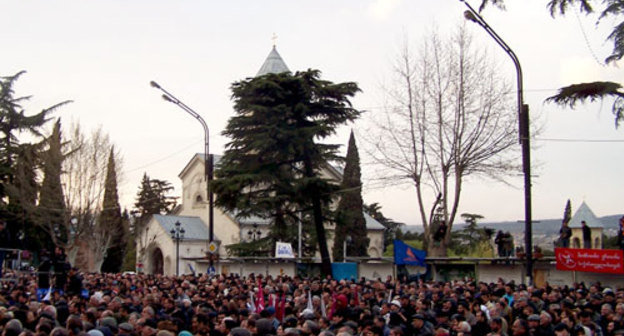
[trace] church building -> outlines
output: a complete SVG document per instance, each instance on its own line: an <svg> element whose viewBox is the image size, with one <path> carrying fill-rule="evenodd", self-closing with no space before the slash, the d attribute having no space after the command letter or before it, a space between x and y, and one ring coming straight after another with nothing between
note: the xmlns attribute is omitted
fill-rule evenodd
<svg viewBox="0 0 624 336"><path fill-rule="evenodd" d="M208 226L208 210L207 183L204 172L205 159L204 154L195 154L184 167L178 176L182 182L181 202L172 215L154 215L144 229L138 233L136 242L137 258L137 271L150 274L176 275L176 266L178 266L180 275L194 272L205 273L209 264L207 257L209 241ZM215 206L214 211L214 239L217 243L219 260L215 262L215 272L236 272L236 270L227 266L228 262L238 257L228 255L225 246L242 242L252 241L266 236L269 231L269 220L251 217L241 219ZM370 258L380 258L383 253L383 238L384 226L364 212L369 241L368 254ZM256 76L260 76L270 73L279 73L290 71L274 46ZM343 178L341 170L328 164L322 173L324 177L339 184ZM185 232L178 247L170 232L176 229L176 225ZM329 254L334 244L333 237L334 227L328 223L325 225L328 235ZM297 251L297 246L293 246L293 250ZM179 254L176 259L176 248ZM214 159L218 161L216 154Z"/></svg>
<svg viewBox="0 0 624 336"><path fill-rule="evenodd" d="M602 249L602 235L604 226L585 202L583 202L579 207L570 220L569 226L572 230L572 235L570 241L570 248L583 248L583 243L582 222L585 221L591 232L591 249Z"/></svg>

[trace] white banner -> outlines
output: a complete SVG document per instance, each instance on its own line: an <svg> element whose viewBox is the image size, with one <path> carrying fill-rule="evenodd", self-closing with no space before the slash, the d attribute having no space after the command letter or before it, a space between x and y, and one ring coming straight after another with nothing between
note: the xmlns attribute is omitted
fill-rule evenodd
<svg viewBox="0 0 624 336"><path fill-rule="evenodd" d="M290 243L278 242L276 242L276 246L275 255L276 258L295 258L292 247Z"/></svg>

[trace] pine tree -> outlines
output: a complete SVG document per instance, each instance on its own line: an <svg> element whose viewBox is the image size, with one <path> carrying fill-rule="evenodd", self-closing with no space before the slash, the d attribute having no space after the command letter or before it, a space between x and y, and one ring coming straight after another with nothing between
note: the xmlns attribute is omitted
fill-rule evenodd
<svg viewBox="0 0 624 336"><path fill-rule="evenodd" d="M66 228L69 220L64 197L61 181L62 164L64 157L60 118L55 124L51 135L47 140L48 149L43 153L43 179L41 188L37 213L37 224L47 232L51 240L55 246L67 247L71 238L70 233Z"/></svg>
<svg viewBox="0 0 624 336"><path fill-rule="evenodd" d="M106 251L101 270L103 272L115 273L120 271L126 247L127 230L122 219L118 193L114 146L110 151L107 169L103 199L103 207L97 224L101 229L103 239L110 239Z"/></svg>
<svg viewBox="0 0 624 336"><path fill-rule="evenodd" d="M331 263L326 241L323 208L329 205L337 186L317 174L330 161L337 159L338 145L316 143L334 133L337 127L358 117L360 112L352 108L349 100L359 89L355 83L344 83L336 84L320 79L320 72L315 69L302 72L270 74L237 82L232 85L234 107L237 115L230 119L223 134L232 139L227 145L213 187L217 195L216 204L230 211L235 211L242 218L254 215L272 219L271 231L272 239L289 239L289 228L297 222L299 211L310 209L321 253L323 274L331 274Z"/></svg>
<svg viewBox="0 0 624 336"><path fill-rule="evenodd" d="M132 243L137 262L143 262L146 250L148 246L156 237L152 235L150 236L143 232L145 229L152 215L157 214L169 214L176 207L176 198L167 195L175 188L167 180L151 179L145 172L141 181L135 202L134 219L129 222L130 240Z"/></svg>
<svg viewBox="0 0 624 336"><path fill-rule="evenodd" d="M336 213L336 225L333 252L333 260L342 260L344 255L344 242L347 241L347 256L352 256L359 257L368 256L367 251L369 243L369 238L367 237L366 222L363 213L363 202L361 194L362 189L360 163L358 151L353 132L351 132L348 147L341 187L341 196Z"/></svg>
<svg viewBox="0 0 624 336"><path fill-rule="evenodd" d="M0 215L8 224L8 231L14 235L25 230L24 214L33 210L20 208L27 205L17 192L10 193L9 189L20 191L19 187L15 186L15 175L20 172L16 166L18 158L25 150L18 138L19 133L29 133L38 138L42 137L41 129L49 120L49 114L59 107L67 103L67 101L52 106L32 115L27 115L23 108L22 104L30 99L30 96L16 97L13 87L17 81L26 71L21 71L12 76L0 77ZM34 171L35 167L28 167L27 170ZM34 237L29 236L28 242ZM23 164L20 169L24 168Z"/></svg>
<svg viewBox="0 0 624 336"><path fill-rule="evenodd" d="M17 232L16 236L22 236L24 239L22 247L31 251L38 251L51 245L49 238L46 233L36 227L36 215L38 195L39 191L38 170L40 164L39 149L43 143L38 144L20 144L18 154L15 164L15 171L13 183L7 186L7 192L11 201L9 208L15 216Z"/></svg>

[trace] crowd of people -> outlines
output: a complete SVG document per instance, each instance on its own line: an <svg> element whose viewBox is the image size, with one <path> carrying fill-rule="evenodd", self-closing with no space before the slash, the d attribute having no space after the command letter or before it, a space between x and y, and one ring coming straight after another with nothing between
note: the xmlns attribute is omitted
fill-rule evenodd
<svg viewBox="0 0 624 336"><path fill-rule="evenodd" d="M599 282L588 285L529 287L500 279L495 283L469 281L435 282L403 282L390 278L386 279L349 281L318 277L309 279L285 276L185 275L177 277L137 274L82 274L70 268L65 283L44 278L49 274L36 273L18 274L7 271L0 292L0 324L3 336L168 336L335 335L394 336L406 335L437 336L612 336L624 333L624 289L603 287ZM48 282L54 290L42 297L37 295Z"/></svg>

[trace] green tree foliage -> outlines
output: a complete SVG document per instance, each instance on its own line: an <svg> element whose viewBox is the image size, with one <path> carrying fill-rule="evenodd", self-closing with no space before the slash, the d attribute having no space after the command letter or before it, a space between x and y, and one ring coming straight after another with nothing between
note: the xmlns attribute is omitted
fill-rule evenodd
<svg viewBox="0 0 624 336"><path fill-rule="evenodd" d="M101 268L101 272L116 273L120 271L126 247L127 233L127 229L122 216L118 193L114 147L111 147L109 157L105 182L102 208L97 225L101 226L103 231L108 231L110 238L110 242L106 248L105 257Z"/></svg>
<svg viewBox="0 0 624 336"><path fill-rule="evenodd" d="M381 206L377 203L373 203L369 205L364 204L364 211L370 215L374 219L384 226L384 251L391 245L394 239L403 239L404 234L401 229L401 226L406 225L403 223L397 222L389 218L386 218L381 211ZM416 239L411 237L409 238Z"/></svg>
<svg viewBox="0 0 624 336"><path fill-rule="evenodd" d="M129 229L128 229L125 249L125 253L123 257L123 261L121 267L121 272L130 271L135 271L136 269L137 252L136 247L136 243L134 237ZM127 209L123 209L122 218L124 222L126 228L131 228L130 222L131 223L130 215Z"/></svg>
<svg viewBox="0 0 624 336"><path fill-rule="evenodd" d="M173 190L175 188L167 180L151 179L145 172L138 190L135 205L135 212L138 216L140 221L144 222L148 221L152 214L170 214L177 204L176 198L169 195Z"/></svg>
<svg viewBox="0 0 624 336"><path fill-rule="evenodd" d="M43 154L42 168L43 172L43 179L40 192L39 202L37 210L37 225L47 233L55 246L67 247L71 238L71 234L66 230L69 219L61 182L62 164L65 157L63 150L63 145L60 120L56 121L52 133L46 142L48 147Z"/></svg>
<svg viewBox="0 0 624 336"><path fill-rule="evenodd" d="M564 15L578 7L579 11L588 15L597 15L597 25L610 18L609 22L613 22L614 26L606 39L614 44L611 54L604 59L607 64L614 64L624 57L624 23L622 19L624 12L624 0L550 0L547 5L551 16ZM557 94L546 100L564 106L575 107L577 103L613 98L612 111L615 117L616 128L624 118L624 94L621 84L607 81L595 81L595 82L575 84L561 88ZM502 8L505 0L481 0L480 12L489 2Z"/></svg>
<svg viewBox="0 0 624 336"><path fill-rule="evenodd" d="M168 195L174 188L167 180L152 179L144 172L136 197L135 208L133 212L134 218L129 223L130 240L134 245L134 250L140 263L144 260L147 247L157 238L157 233L144 232L152 215L157 214L169 214L175 207L177 203L176 198Z"/></svg>
<svg viewBox="0 0 624 336"><path fill-rule="evenodd" d="M572 217L571 201L568 198L564 211L562 223L569 223Z"/></svg>
<svg viewBox="0 0 624 336"><path fill-rule="evenodd" d="M7 185L7 193L11 203L8 207L10 213L14 216L16 236L29 237L20 243L23 248L33 251L39 251L41 248L48 247L49 238L44 231L38 229L36 225L36 215L38 196L40 186L38 178L40 163L40 149L44 143L36 144L20 144L15 164L15 171L12 184Z"/></svg>
<svg viewBox="0 0 624 336"><path fill-rule="evenodd" d="M367 250L369 243L369 239L367 236L366 221L363 214L362 186L359 154L353 132L351 132L349 140L343 176L340 193L340 198L336 214L335 232L333 252L333 261L342 260L344 253L343 249L344 247L343 241L347 240L347 256L361 257L368 256Z"/></svg>
<svg viewBox="0 0 624 336"><path fill-rule="evenodd" d="M232 85L232 96L236 115L230 119L223 135L231 138L217 171L218 178L213 186L217 196L217 205L234 212L241 218L256 216L271 219L271 239L291 241L288 228L297 222L300 211L310 211L318 239L324 274L331 274L331 267L323 222L328 219L323 213L323 208L329 205L338 186L318 174L328 162L339 159L337 151L340 146L317 142L335 133L336 127L357 118L360 112L351 107L350 98L360 91L355 83L334 83L320 79L320 72L315 69L294 73L269 74L237 82Z"/></svg>
<svg viewBox="0 0 624 336"><path fill-rule="evenodd" d="M451 248L456 255L463 255L482 254L483 251L487 250L491 250L490 240L494 232L492 229L486 228L480 228L478 225L478 220L485 218L478 214L464 213L460 215L466 221L466 226L462 230L456 231L451 234L452 240Z"/></svg>
<svg viewBox="0 0 624 336"><path fill-rule="evenodd" d="M27 115L22 105L29 100L30 96L15 97L14 86L17 81L26 71L21 71L12 76L0 77L0 215L8 222L8 229L15 237L18 232L25 233L28 242L32 243L36 242L38 238L29 234L28 224L33 221L34 208L32 203L33 195L36 195L35 186L38 182L33 174L37 168L39 150L38 146L20 142L19 135L25 133L32 135L36 138L42 138L42 128L49 119L49 115L57 108L67 103L67 101L54 105L35 114ZM22 181L15 181L17 174L21 174Z"/></svg>

